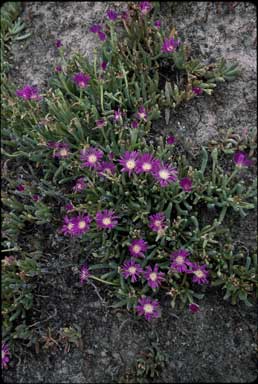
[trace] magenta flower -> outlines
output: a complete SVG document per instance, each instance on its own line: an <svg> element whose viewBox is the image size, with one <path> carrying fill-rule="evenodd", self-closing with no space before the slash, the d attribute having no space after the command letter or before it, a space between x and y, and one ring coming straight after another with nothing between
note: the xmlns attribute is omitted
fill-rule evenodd
<svg viewBox="0 0 258 384"><path fill-rule="evenodd" d="M147 114L146 110L144 106L140 106L137 113L137 117L139 120L143 120L146 121L147 115Z"/></svg>
<svg viewBox="0 0 258 384"><path fill-rule="evenodd" d="M175 143L175 137L173 136L168 136L167 139L167 144L172 145Z"/></svg>
<svg viewBox="0 0 258 384"><path fill-rule="evenodd" d="M148 243L142 239L134 239L129 247L129 251L132 257L143 257L144 259L144 253L148 248Z"/></svg>
<svg viewBox="0 0 258 384"><path fill-rule="evenodd" d="M195 313L199 311L200 309L199 305L195 303L190 303L189 306L189 310L191 313Z"/></svg>
<svg viewBox="0 0 258 384"><path fill-rule="evenodd" d="M144 276L147 281L148 285L153 289L155 289L159 287L165 279L165 277L164 279L165 273L161 272L158 272L158 264L155 264L155 265L152 271L151 265L150 267L149 265L144 273Z"/></svg>
<svg viewBox="0 0 258 384"><path fill-rule="evenodd" d="M90 223L92 220L90 216L86 214L87 215L80 214L80 215L76 217L73 219L74 227L73 229L74 235L79 236L84 234L89 231L90 227Z"/></svg>
<svg viewBox="0 0 258 384"><path fill-rule="evenodd" d="M252 163L252 162L247 156L244 152L243 152L240 151L235 153L233 159L237 167L241 168L243 167L247 167L251 165Z"/></svg>
<svg viewBox="0 0 258 384"><path fill-rule="evenodd" d="M73 80L79 88L84 88L88 86L89 85L90 77L88 74L85 74L81 72L79 73L78 73L73 76Z"/></svg>
<svg viewBox="0 0 258 384"><path fill-rule="evenodd" d="M98 128L102 128L106 126L107 124L106 120L102 118L98 120L96 120L96 127Z"/></svg>
<svg viewBox="0 0 258 384"><path fill-rule="evenodd" d="M151 11L152 7L151 3L148 1L143 1L139 3L139 6L142 14L145 15L149 13Z"/></svg>
<svg viewBox="0 0 258 384"><path fill-rule="evenodd" d="M107 15L109 19L109 20L114 21L116 20L118 16L117 12L114 12L116 11L110 9L110 10L107 11Z"/></svg>
<svg viewBox="0 0 258 384"><path fill-rule="evenodd" d="M75 236L75 218L70 218L67 216L64 217L64 222L62 227L59 231L65 235L71 236Z"/></svg>
<svg viewBox="0 0 258 384"><path fill-rule="evenodd" d="M109 160L113 161L111 160L113 160L115 156L113 152L110 152L108 155Z"/></svg>
<svg viewBox="0 0 258 384"><path fill-rule="evenodd" d="M37 87L33 86L25 85L23 89L19 90L16 91L16 95L24 99L25 100L32 100L39 101L41 98L38 91Z"/></svg>
<svg viewBox="0 0 258 384"><path fill-rule="evenodd" d="M195 283L202 284L208 284L208 282L207 277L209 273L210 272L205 269L207 268L206 264L200 265L196 263L192 263L191 268L191 270L189 270L189 273L193 274L193 279L191 280Z"/></svg>
<svg viewBox="0 0 258 384"><path fill-rule="evenodd" d="M138 128L139 124L140 123L136 120L133 120L131 123L131 127L135 129Z"/></svg>
<svg viewBox="0 0 258 384"><path fill-rule="evenodd" d="M55 41L55 44L56 48L59 48L63 46L62 41L59 39Z"/></svg>
<svg viewBox="0 0 258 384"><path fill-rule="evenodd" d="M88 279L90 275L89 269L87 265L88 264L84 264L81 268L80 273L80 284L82 284L83 285Z"/></svg>
<svg viewBox="0 0 258 384"><path fill-rule="evenodd" d="M1 366L2 364L2 369L5 368L7 368L7 364L9 363L10 357L10 353L8 345L6 343L2 343L2 351L1 353L2 357L2 361Z"/></svg>
<svg viewBox="0 0 258 384"><path fill-rule="evenodd" d="M119 108L118 108L117 112L115 109L114 114L114 119L117 123L117 121L121 121L122 117L122 114Z"/></svg>
<svg viewBox="0 0 258 384"><path fill-rule="evenodd" d="M101 229L111 229L115 227L118 223L117 216L116 216L114 211L112 210L105 210L101 212L98 212L96 215L96 222L97 226Z"/></svg>
<svg viewBox="0 0 258 384"><path fill-rule="evenodd" d="M98 31L98 36L101 41L105 41L106 39L106 34L104 32L100 31L99 33Z"/></svg>
<svg viewBox="0 0 258 384"><path fill-rule="evenodd" d="M25 190L25 186L23 184L19 184L16 188L17 191L22 192Z"/></svg>
<svg viewBox="0 0 258 384"><path fill-rule="evenodd" d="M129 16L129 13L127 11L123 11L120 16L121 16L121 19L126 20L128 20Z"/></svg>
<svg viewBox="0 0 258 384"><path fill-rule="evenodd" d="M131 259L132 260L127 261L126 260L121 268L122 274L127 280L129 277L131 278L131 282L136 282L138 278L143 272L142 268L141 268L140 264L136 263L135 260Z"/></svg>
<svg viewBox="0 0 258 384"><path fill-rule="evenodd" d="M104 162L100 163L97 169L100 176L105 176L105 174L114 174L116 169L115 165L111 162L105 161L107 162Z"/></svg>
<svg viewBox="0 0 258 384"><path fill-rule="evenodd" d="M124 153L124 154L118 161L123 167L121 171L124 172L128 172L130 176L131 174L135 169L136 167L139 154L137 151L128 152L128 151Z"/></svg>
<svg viewBox="0 0 258 384"><path fill-rule="evenodd" d="M140 155L139 156L137 160L135 172L139 174L144 173L149 173L153 171L158 164L158 161L154 159L152 155L147 153L144 154Z"/></svg>
<svg viewBox="0 0 258 384"><path fill-rule="evenodd" d="M40 199L40 195L36 194L32 195L32 200L36 202L38 202Z"/></svg>
<svg viewBox="0 0 258 384"><path fill-rule="evenodd" d="M73 187L73 191L76 192L80 192L86 189L87 188L87 184L85 182L84 178L82 177L78 179L77 178L75 186Z"/></svg>
<svg viewBox="0 0 258 384"><path fill-rule="evenodd" d="M203 92L202 88L198 87L194 87L193 86L192 91L195 95L200 96Z"/></svg>
<svg viewBox="0 0 258 384"><path fill-rule="evenodd" d="M81 150L80 153L80 159L83 163L82 165L85 167L95 168L96 169L97 168L99 164L99 160L101 160L103 156L103 152L102 151L98 149L93 147L89 147L88 149Z"/></svg>
<svg viewBox="0 0 258 384"><path fill-rule="evenodd" d="M62 69L61 65L57 65L55 68L55 72L59 73L62 72Z"/></svg>
<svg viewBox="0 0 258 384"><path fill-rule="evenodd" d="M104 61L101 63L101 69L104 71L106 71L108 63Z"/></svg>
<svg viewBox="0 0 258 384"><path fill-rule="evenodd" d="M178 249L180 250L175 251L171 254L171 258L170 261L172 262L170 266L171 269L175 269L178 272L187 272L189 271L187 267L192 265L192 263L187 259L189 255L190 254L188 250L182 249Z"/></svg>
<svg viewBox="0 0 258 384"><path fill-rule="evenodd" d="M190 178L186 177L180 180L180 185L185 192L190 192L192 189L192 182Z"/></svg>
<svg viewBox="0 0 258 384"><path fill-rule="evenodd" d="M158 300L153 300L152 298L142 296L138 301L138 305L137 303L136 310L138 315L141 316L143 315L148 322L154 318L156 318L160 317L160 309L159 305Z"/></svg>
<svg viewBox="0 0 258 384"><path fill-rule="evenodd" d="M177 179L177 169L168 164L159 162L152 173L152 174L154 177L159 183L161 187L165 187L172 182L175 182Z"/></svg>
<svg viewBox="0 0 258 384"><path fill-rule="evenodd" d="M57 142L59 143L55 143L55 148L53 153L53 157L55 157L61 159L66 158L68 157L70 153L69 152L69 144L65 143L63 143Z"/></svg>
<svg viewBox="0 0 258 384"><path fill-rule="evenodd" d="M65 209L67 212L75 210L74 209L74 208L73 204L69 202L69 203L65 205Z"/></svg>
<svg viewBox="0 0 258 384"><path fill-rule="evenodd" d="M179 45L179 41L174 39L173 37L169 39L166 38L164 41L162 48L162 52L166 53L170 53L174 52Z"/></svg>
<svg viewBox="0 0 258 384"><path fill-rule="evenodd" d="M160 212L149 216L149 228L153 231L158 233L159 232L166 228L165 227L165 222L166 218L164 214L165 213Z"/></svg>
<svg viewBox="0 0 258 384"><path fill-rule="evenodd" d="M154 22L154 26L159 29L160 29L161 25L161 21L159 20L158 20Z"/></svg>
<svg viewBox="0 0 258 384"><path fill-rule="evenodd" d="M89 30L90 32L94 33L98 33L102 31L102 26L99 24L95 24L91 26Z"/></svg>

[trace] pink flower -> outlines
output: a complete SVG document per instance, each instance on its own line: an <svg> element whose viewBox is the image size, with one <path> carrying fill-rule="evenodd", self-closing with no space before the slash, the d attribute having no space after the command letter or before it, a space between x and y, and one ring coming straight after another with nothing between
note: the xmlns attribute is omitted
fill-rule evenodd
<svg viewBox="0 0 258 384"><path fill-rule="evenodd" d="M136 120L133 120L131 123L131 127L134 129L138 128L139 124L140 123Z"/></svg>
<svg viewBox="0 0 258 384"><path fill-rule="evenodd" d="M192 182L190 178L186 177L182 179L181 178L180 185L185 192L190 192L192 189Z"/></svg>
<svg viewBox="0 0 258 384"><path fill-rule="evenodd" d="M154 159L152 155L147 153L144 154L140 155L139 156L136 165L136 173L140 174L143 173L151 173L155 168L158 164L158 161Z"/></svg>
<svg viewBox="0 0 258 384"><path fill-rule="evenodd" d="M97 33L101 32L102 28L103 27L99 24L95 24L90 27L90 32Z"/></svg>
<svg viewBox="0 0 258 384"><path fill-rule="evenodd" d="M62 69L61 65L57 65L55 68L55 72L59 73L62 72Z"/></svg>
<svg viewBox="0 0 258 384"><path fill-rule="evenodd" d="M80 192L86 189L87 185L85 182L84 178L82 177L78 179L77 180L75 186L73 187L73 191L76 192Z"/></svg>
<svg viewBox="0 0 258 384"><path fill-rule="evenodd" d="M165 39L162 48L162 52L167 53L172 53L176 50L179 45L179 41L174 39L175 38L171 38L169 39Z"/></svg>
<svg viewBox="0 0 258 384"><path fill-rule="evenodd" d="M96 127L101 128L105 127L107 124L106 120L102 118L98 120L96 120Z"/></svg>
<svg viewBox="0 0 258 384"><path fill-rule="evenodd" d="M194 87L193 86L192 91L195 95L200 96L203 92L202 88L198 87Z"/></svg>
<svg viewBox="0 0 258 384"><path fill-rule="evenodd" d="M97 169L99 175L102 176L106 176L106 174L114 174L116 169L115 165L111 162L106 161L101 163L100 163Z"/></svg>
<svg viewBox="0 0 258 384"><path fill-rule="evenodd" d="M59 48L63 46L62 41L59 39L55 41L55 44L56 48Z"/></svg>
<svg viewBox="0 0 258 384"><path fill-rule="evenodd" d="M129 247L129 251L132 257L143 257L144 259L144 253L148 248L148 243L142 239L136 239L135 241L134 239Z"/></svg>
<svg viewBox="0 0 258 384"><path fill-rule="evenodd" d="M135 260L131 259L132 260L127 261L126 260L121 268L122 274L127 280L129 277L131 278L131 282L136 282L138 278L143 272L142 268L141 268L140 264L136 263Z"/></svg>
<svg viewBox="0 0 258 384"><path fill-rule="evenodd" d="M144 271L144 276L147 281L148 285L153 289L155 289L159 287L165 279L164 276L166 275L162 272L158 272L158 264L155 264L153 271L152 269L149 265L147 268L145 272Z"/></svg>
<svg viewBox="0 0 258 384"><path fill-rule="evenodd" d="M65 143L62 143L58 142L53 144L55 144L53 155L53 157L55 157L61 159L66 158L70 155L69 150L69 144Z"/></svg>
<svg viewBox="0 0 258 384"><path fill-rule="evenodd" d="M107 68L107 64L109 64L105 61L104 60L101 64L101 68L104 72Z"/></svg>
<svg viewBox="0 0 258 384"><path fill-rule="evenodd" d="M139 3L139 6L142 14L145 15L149 13L151 11L152 7L151 3L148 1L143 1Z"/></svg>
<svg viewBox="0 0 258 384"><path fill-rule="evenodd" d="M175 143L175 137L173 136L168 136L167 139L167 144L172 145Z"/></svg>
<svg viewBox="0 0 258 384"><path fill-rule="evenodd" d="M83 285L88 279L90 275L89 269L87 265L88 264L84 264L81 268L80 273L80 283Z"/></svg>
<svg viewBox="0 0 258 384"><path fill-rule="evenodd" d="M83 163L83 166L97 169L97 168L99 164L99 160L101 160L103 156L103 152L102 151L98 149L93 147L89 147L88 149L83 149L85 150L80 151L80 159Z"/></svg>
<svg viewBox="0 0 258 384"><path fill-rule="evenodd" d="M124 153L124 154L118 161L123 167L121 171L124 172L128 172L130 176L131 174L135 169L136 167L139 154L137 151L128 152L128 151Z"/></svg>
<svg viewBox="0 0 258 384"><path fill-rule="evenodd" d="M195 313L199 311L200 309L199 305L195 303L190 303L189 306L189 310L191 313Z"/></svg>
<svg viewBox="0 0 258 384"><path fill-rule="evenodd" d="M237 167L241 168L243 167L247 167L251 165L252 165L252 161L249 159L248 159L247 155L243 152L240 151L235 153L233 159Z"/></svg>
<svg viewBox="0 0 258 384"><path fill-rule="evenodd" d="M164 229L165 229L165 222L166 218L164 214L165 213L159 212L161 213L154 214L149 216L149 228L153 231L158 233Z"/></svg>
<svg viewBox="0 0 258 384"><path fill-rule="evenodd" d="M192 269L188 271L193 275L192 281L195 283L200 284L208 284L208 282L207 277L209 273L206 269L207 268L206 264L202 265L200 265L196 263L192 263L191 268Z"/></svg>
<svg viewBox="0 0 258 384"><path fill-rule="evenodd" d="M114 12L116 11L110 9L110 10L107 11L107 15L109 19L109 20L114 21L116 20L118 16L117 12Z"/></svg>
<svg viewBox="0 0 258 384"><path fill-rule="evenodd" d="M25 85L23 89L19 90L16 91L16 95L24 99L25 100L32 100L39 101L41 98L40 94L39 96L39 92L37 88L37 87L34 86L32 87L28 85Z"/></svg>
<svg viewBox="0 0 258 384"><path fill-rule="evenodd" d="M115 122L121 121L122 119L122 114L119 108L117 109L119 110L115 110L114 113L114 118Z"/></svg>
<svg viewBox="0 0 258 384"><path fill-rule="evenodd" d="M157 318L160 317L160 309L158 300L153 300L152 298L143 296L138 301L136 308L137 314L140 316L144 316L147 321L149 321L153 319L153 318Z"/></svg>
<svg viewBox="0 0 258 384"><path fill-rule="evenodd" d="M98 31L98 36L101 41L105 41L106 39L106 34L104 32L100 31L99 33Z"/></svg>
<svg viewBox="0 0 258 384"><path fill-rule="evenodd" d="M92 220L88 215L81 215L83 214L79 215L80 216L70 218L67 216L65 216L64 221L63 227L61 228L61 232L69 236L78 236L83 234L89 231L90 228L89 225Z"/></svg>
<svg viewBox="0 0 258 384"><path fill-rule="evenodd" d="M38 202L40 199L40 195L36 194L32 195L32 200L36 202Z"/></svg>
<svg viewBox="0 0 258 384"><path fill-rule="evenodd" d="M79 73L78 73L73 76L73 80L79 88L85 88L89 85L90 77L88 74L85 74L81 72Z"/></svg>
<svg viewBox="0 0 258 384"><path fill-rule="evenodd" d="M96 222L97 226L101 229L111 229L115 227L118 223L117 216L116 216L114 211L112 210L105 210L101 212L98 212L96 215Z"/></svg>
<svg viewBox="0 0 258 384"><path fill-rule="evenodd" d="M173 252L170 257L171 262L172 262L170 266L171 269L175 269L178 272L187 272L189 271L187 267L192 265L192 263L187 259L189 255L190 254L188 250L183 249L179 249L179 250Z"/></svg>
<svg viewBox="0 0 258 384"><path fill-rule="evenodd" d="M171 182L175 182L177 179L177 169L168 164L159 162L152 173L153 177L158 181L161 187L165 187L171 183Z"/></svg>
<svg viewBox="0 0 258 384"><path fill-rule="evenodd" d="M22 192L25 190L25 186L23 184L19 184L16 188L17 191Z"/></svg>
<svg viewBox="0 0 258 384"><path fill-rule="evenodd" d="M143 120L146 121L147 115L147 114L146 110L144 106L140 106L137 113L137 117L139 120Z"/></svg>
<svg viewBox="0 0 258 384"><path fill-rule="evenodd" d="M67 212L75 210L74 209L74 207L72 203L69 203L65 205L65 209Z"/></svg>
<svg viewBox="0 0 258 384"><path fill-rule="evenodd" d="M2 363L1 361L2 369L4 368L7 368L7 364L9 363L10 357L10 353L8 345L6 343L2 343L2 353L1 351L2 359Z"/></svg>
<svg viewBox="0 0 258 384"><path fill-rule="evenodd" d="M154 26L158 29L160 29L161 25L161 21L159 20L158 20L154 22Z"/></svg>

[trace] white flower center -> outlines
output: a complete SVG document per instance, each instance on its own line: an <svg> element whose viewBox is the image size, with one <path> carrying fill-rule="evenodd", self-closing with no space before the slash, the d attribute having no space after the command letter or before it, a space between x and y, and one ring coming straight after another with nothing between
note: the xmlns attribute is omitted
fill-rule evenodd
<svg viewBox="0 0 258 384"><path fill-rule="evenodd" d="M153 272L152 273L151 272L149 276L150 280L155 281L157 280L157 273Z"/></svg>
<svg viewBox="0 0 258 384"><path fill-rule="evenodd" d="M135 166L136 165L134 160L128 160L126 163L126 167L129 169L133 169Z"/></svg>
<svg viewBox="0 0 258 384"><path fill-rule="evenodd" d="M205 277L204 276L204 274L202 270L201 270L194 271L194 274L199 278Z"/></svg>
<svg viewBox="0 0 258 384"><path fill-rule="evenodd" d="M181 256L177 256L175 260L177 264L181 265L184 264L184 258Z"/></svg>
<svg viewBox="0 0 258 384"><path fill-rule="evenodd" d="M135 245L133 246L133 250L135 253L139 253L141 251L141 247L139 245Z"/></svg>
<svg viewBox="0 0 258 384"><path fill-rule="evenodd" d="M143 112L139 113L138 112L138 116L141 118L139 119L144 119L145 117L145 113Z"/></svg>
<svg viewBox="0 0 258 384"><path fill-rule="evenodd" d="M84 87L85 86L85 82L84 81L80 81L79 84L80 87Z"/></svg>
<svg viewBox="0 0 258 384"><path fill-rule="evenodd" d="M136 270L136 267L132 266L131 267L130 266L128 270L130 274L135 274Z"/></svg>
<svg viewBox="0 0 258 384"><path fill-rule="evenodd" d="M86 226L86 222L84 221L80 221L78 225L78 226L80 229L84 229Z"/></svg>
<svg viewBox="0 0 258 384"><path fill-rule="evenodd" d="M145 171L147 171L151 169L152 167L153 166L149 163L145 163L142 165L142 169Z"/></svg>
<svg viewBox="0 0 258 384"><path fill-rule="evenodd" d="M154 223L154 224L156 227L160 227L161 225L161 221L160 220L156 220Z"/></svg>
<svg viewBox="0 0 258 384"><path fill-rule="evenodd" d="M103 219L102 222L104 225L110 225L111 223L111 219L108 217L107 217Z"/></svg>
<svg viewBox="0 0 258 384"><path fill-rule="evenodd" d="M96 155L93 154L88 157L88 161L91 163L95 163L97 160L97 159Z"/></svg>
<svg viewBox="0 0 258 384"><path fill-rule="evenodd" d="M167 180L168 179L170 175L168 170L164 169L160 171L159 170L159 175L161 179Z"/></svg>
<svg viewBox="0 0 258 384"><path fill-rule="evenodd" d="M67 227L70 231L73 227L75 225L73 223L69 223L67 226Z"/></svg>
<svg viewBox="0 0 258 384"><path fill-rule="evenodd" d="M153 305L151 304L145 304L144 307L143 306L145 312L148 313L152 313L153 311Z"/></svg>
<svg viewBox="0 0 258 384"><path fill-rule="evenodd" d="M60 150L60 156L62 157L67 156L68 153L66 149L64 148Z"/></svg>

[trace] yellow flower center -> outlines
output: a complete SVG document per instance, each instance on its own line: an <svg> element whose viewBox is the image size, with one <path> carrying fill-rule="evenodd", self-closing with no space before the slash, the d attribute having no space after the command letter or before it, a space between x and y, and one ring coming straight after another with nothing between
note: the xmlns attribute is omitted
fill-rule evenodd
<svg viewBox="0 0 258 384"><path fill-rule="evenodd" d="M169 171L168 171L164 169L160 171L159 170L159 175L161 179L167 180L169 177Z"/></svg>
<svg viewBox="0 0 258 384"><path fill-rule="evenodd" d="M131 160L127 161L126 165L128 169L133 169L135 166L136 165L134 160Z"/></svg>
<svg viewBox="0 0 258 384"><path fill-rule="evenodd" d="M108 217L107 217L102 220L102 221L104 225L108 225L111 224L111 219Z"/></svg>
<svg viewBox="0 0 258 384"><path fill-rule="evenodd" d="M161 225L161 221L160 220L156 220L154 223L156 227L160 227Z"/></svg>
<svg viewBox="0 0 258 384"><path fill-rule="evenodd" d="M177 256L175 260L177 264L181 264L180 265L184 264L184 258L181 256Z"/></svg>
<svg viewBox="0 0 258 384"><path fill-rule="evenodd" d="M133 246L133 250L135 253L139 253L141 251L141 247L139 245L135 245Z"/></svg>
<svg viewBox="0 0 258 384"><path fill-rule="evenodd" d="M143 170L146 171L151 169L152 167L153 166L149 163L144 163L142 167Z"/></svg>
<svg viewBox="0 0 258 384"><path fill-rule="evenodd" d="M145 113L141 112L143 113L138 113L138 116L141 118L139 119L144 119L145 117Z"/></svg>
<svg viewBox="0 0 258 384"><path fill-rule="evenodd" d="M80 221L78 225L78 226L80 229L84 229L86 226L86 222L84 221Z"/></svg>
<svg viewBox="0 0 258 384"><path fill-rule="evenodd" d="M135 274L136 270L136 267L132 266L130 267L129 267L128 271L130 272L128 273Z"/></svg>
<svg viewBox="0 0 258 384"><path fill-rule="evenodd" d="M95 163L97 160L97 159L96 155L93 154L88 157L88 161L91 163Z"/></svg>
<svg viewBox="0 0 258 384"><path fill-rule="evenodd" d="M60 156L62 157L67 156L68 152L65 148L64 148L60 150Z"/></svg>
<svg viewBox="0 0 258 384"><path fill-rule="evenodd" d="M149 277L152 281L156 281L157 277L157 273L153 272L149 275Z"/></svg>
<svg viewBox="0 0 258 384"><path fill-rule="evenodd" d="M205 277L204 276L204 274L202 270L201 270L194 271L194 274L199 278Z"/></svg>
<svg viewBox="0 0 258 384"><path fill-rule="evenodd" d="M144 307L143 306L145 312L148 313L152 313L153 311L153 305L151 304L145 304Z"/></svg>

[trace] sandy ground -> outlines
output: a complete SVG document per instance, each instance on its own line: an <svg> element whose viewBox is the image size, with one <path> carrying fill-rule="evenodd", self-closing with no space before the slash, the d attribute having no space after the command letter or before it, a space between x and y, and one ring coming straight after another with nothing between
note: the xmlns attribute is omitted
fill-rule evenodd
<svg viewBox="0 0 258 384"><path fill-rule="evenodd" d="M103 307L93 288L88 285L82 290L73 286L73 278L69 270L40 283L40 295L52 293L49 298L39 300L38 307L41 312L41 319L47 318L54 304L57 309L57 316L46 324L56 331L61 327L77 324L82 328L83 350L72 348L68 354L62 350L42 351L37 355L32 351L24 349L20 355L20 362L5 373L5 381L9 383L100 383L117 382L134 361L136 354L150 345L153 331L159 339L159 347L169 358L168 368L163 371L158 382L252 382L257 376L255 348L256 314L254 308L234 307L222 300L221 293L211 291L202 302L202 311L192 317L187 311L171 310L168 302L164 303L163 318L148 326L142 321L134 321L126 311L119 311ZM256 125L256 8L250 3L241 2L232 12L224 2L216 6L212 3L184 2L179 4L163 3L161 9L161 18L163 25L175 26L182 37L191 44L194 55L208 62L222 56L233 61L238 60L242 69L241 75L235 82L219 85L213 96L202 96L172 112L168 127L164 122L158 122L156 128L157 134L172 133L181 137L185 145L198 145L220 135L221 130L231 128L240 133L244 128L253 129ZM90 25L103 21L108 2L29 2L25 1L22 17L32 34L28 40L13 46L13 68L10 75L19 87L28 83L44 87L56 61L55 41L58 37L64 42L68 55L78 50L90 57L98 42L94 34L88 32ZM244 240L247 245L255 238L253 212L240 225L248 231ZM72 260L74 249L63 257L60 249L58 259L54 255L52 260L63 262L65 258Z"/></svg>

